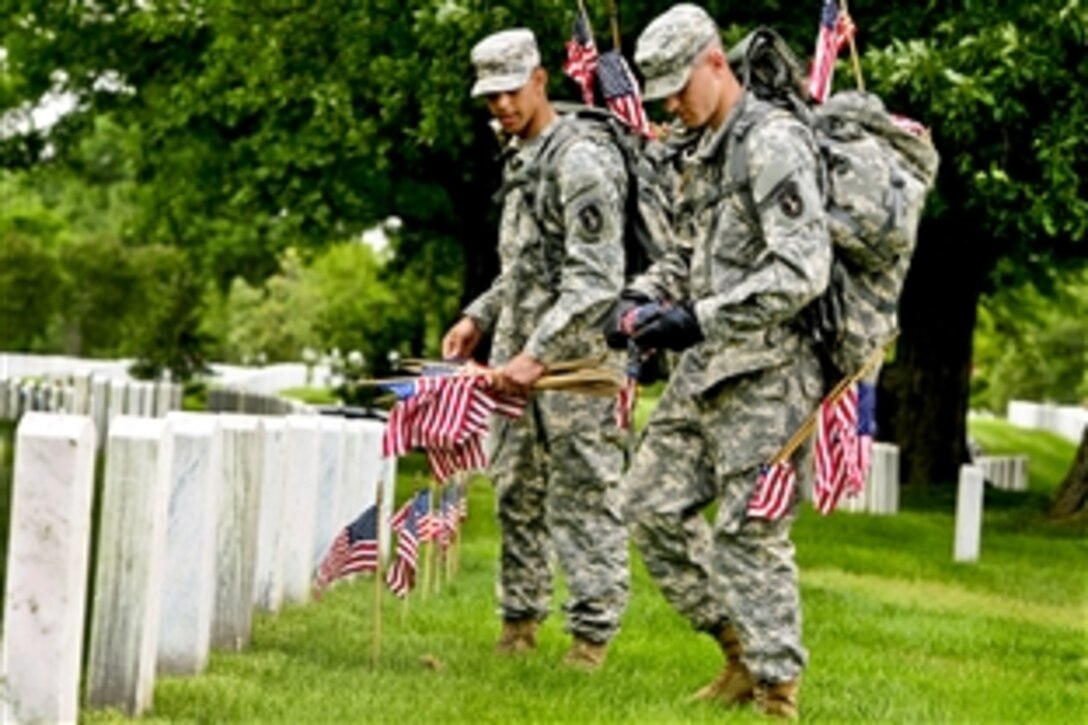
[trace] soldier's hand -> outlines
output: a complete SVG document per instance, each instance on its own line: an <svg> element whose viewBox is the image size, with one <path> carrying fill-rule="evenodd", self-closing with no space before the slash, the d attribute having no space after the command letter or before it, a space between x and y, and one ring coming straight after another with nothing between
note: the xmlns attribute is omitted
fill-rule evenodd
<svg viewBox="0 0 1088 725"><path fill-rule="evenodd" d="M546 366L542 363L526 353L522 352L495 371L492 377L492 383L499 392L524 396L528 395L532 386L546 373Z"/></svg>
<svg viewBox="0 0 1088 725"><path fill-rule="evenodd" d="M633 330L634 317L637 309L652 301L649 298L639 293L627 291L623 293L604 325L603 331L608 347L615 350L626 350Z"/></svg>
<svg viewBox="0 0 1088 725"><path fill-rule="evenodd" d="M641 349L668 349L676 351L684 350L702 341L704 336L698 322L690 306L685 304L674 304L651 303L641 307L633 316L634 329L632 338Z"/></svg>
<svg viewBox="0 0 1088 725"><path fill-rule="evenodd" d="M442 340L442 354L444 359L465 359L469 358L482 336L482 332L473 319L466 316L449 329Z"/></svg>

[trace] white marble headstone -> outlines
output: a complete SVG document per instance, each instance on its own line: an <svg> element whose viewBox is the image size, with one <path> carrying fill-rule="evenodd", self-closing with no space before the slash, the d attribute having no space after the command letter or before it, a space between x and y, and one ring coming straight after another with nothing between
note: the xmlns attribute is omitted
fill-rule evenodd
<svg viewBox="0 0 1088 725"><path fill-rule="evenodd" d="M88 417L31 413L23 417L17 432L10 514L10 537L7 554L4 634L0 648L0 722L75 722L78 714L78 695L82 653L94 475L95 432Z"/></svg>
<svg viewBox="0 0 1088 725"><path fill-rule="evenodd" d="M121 416L112 421L106 452L106 462L98 536L87 693L88 702L95 707L115 707L134 717L152 705L162 595L163 557L167 519L169 480L169 464L172 459L170 425L166 420Z"/></svg>
<svg viewBox="0 0 1088 725"><path fill-rule="evenodd" d="M221 426L223 475L217 530L217 584L212 626L212 645L216 648L240 650L248 645L251 633L252 611L256 579L257 528L263 459L263 436L261 419L254 416L240 415L221 415Z"/></svg>
<svg viewBox="0 0 1088 725"><path fill-rule="evenodd" d="M217 415L198 413L172 413L166 416L172 427L174 457L171 462L167 536L165 550L165 571L170 574L163 577L163 601L156 671L169 674L195 674L204 670L209 656L212 610L215 598L216 572L216 525L222 473L220 424Z"/></svg>

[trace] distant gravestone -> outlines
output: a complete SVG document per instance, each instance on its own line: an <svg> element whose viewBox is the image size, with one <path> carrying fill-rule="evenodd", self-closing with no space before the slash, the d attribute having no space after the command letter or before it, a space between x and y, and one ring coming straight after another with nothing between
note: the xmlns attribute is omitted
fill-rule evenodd
<svg viewBox="0 0 1088 725"><path fill-rule="evenodd" d="M263 457L261 419L252 416L222 415L221 419L222 431L222 489L217 527L217 585L212 627L212 646L221 649L240 650L248 645L251 633L252 609L256 580L257 528Z"/></svg>
<svg viewBox="0 0 1088 725"><path fill-rule="evenodd" d="M954 559L958 562L970 562L977 561L979 557L983 506L984 482L984 475L981 469L975 466L963 465L960 470L956 507L955 530Z"/></svg>
<svg viewBox="0 0 1088 725"><path fill-rule="evenodd" d="M216 571L216 525L222 474L220 424L216 415L194 413L186 414L172 413L166 417L171 424L173 437L165 565L162 590L163 601L156 672L176 675L195 674L204 670L209 656L212 610L215 599Z"/></svg>
<svg viewBox="0 0 1088 725"><path fill-rule="evenodd" d="M95 433L89 418L31 413L24 417L17 430L4 605L4 635L0 644L0 722L75 722L78 714L78 696L81 665L94 480Z"/></svg>
<svg viewBox="0 0 1088 725"><path fill-rule="evenodd" d="M313 569L314 526L319 468L319 417L311 415L291 415L286 418L287 486L286 506L290 514L286 525L283 554L284 601L299 604L305 603L310 600Z"/></svg>
<svg viewBox="0 0 1088 725"><path fill-rule="evenodd" d="M152 704L162 597L163 557L167 521L169 464L172 459L170 425L164 420L120 416L112 422L107 446L97 550L88 670L87 700L91 706L119 708L132 717L143 712Z"/></svg>
<svg viewBox="0 0 1088 725"><path fill-rule="evenodd" d="M126 414L129 397L129 387L126 381L116 379L111 381L110 393L109 397L107 418L110 422L117 417Z"/></svg>
<svg viewBox="0 0 1088 725"><path fill-rule="evenodd" d="M154 389L153 394L154 398L153 405L153 416L160 417L166 416L171 409L173 384L163 381L154 384Z"/></svg>
<svg viewBox="0 0 1088 725"><path fill-rule="evenodd" d="M94 378L92 382L91 395L90 415L95 424L99 447L101 447L106 438L109 418L108 413L110 390L110 383L109 379Z"/></svg>
<svg viewBox="0 0 1088 725"><path fill-rule="evenodd" d="M81 415L90 415L92 412L92 374L83 372L75 375L71 386L72 396L72 407L71 412Z"/></svg>

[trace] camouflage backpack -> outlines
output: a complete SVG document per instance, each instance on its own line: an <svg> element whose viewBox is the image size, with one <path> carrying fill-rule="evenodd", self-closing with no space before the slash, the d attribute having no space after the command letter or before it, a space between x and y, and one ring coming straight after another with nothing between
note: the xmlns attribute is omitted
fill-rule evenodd
<svg viewBox="0 0 1088 725"><path fill-rule="evenodd" d="M563 117L541 151L540 162L532 166L526 194L530 206L538 207L543 197L542 186L549 174L555 172L561 154L576 140L595 137L616 147L623 156L628 179L627 198L625 208L625 226L623 236L626 262L625 277L630 279L645 270L654 261L662 256L672 236L669 176L666 169L670 161L670 147L665 144L651 144L624 125L608 110L574 103L554 102L553 106ZM505 185L495 196L500 203L509 189Z"/></svg>
<svg viewBox="0 0 1088 725"><path fill-rule="evenodd" d="M897 304L915 246L918 227L927 194L935 182L939 157L927 135L910 132L887 111L878 96L860 92L841 92L821 104L810 104L802 66L779 35L763 27L750 34L729 52L729 62L750 93L794 114L812 129L822 155L826 217L834 248L832 276L828 291L805 310L802 316L825 357L843 377L859 370L874 350L882 348L897 332ZM747 155L741 142L726 164L733 183L746 184Z"/></svg>

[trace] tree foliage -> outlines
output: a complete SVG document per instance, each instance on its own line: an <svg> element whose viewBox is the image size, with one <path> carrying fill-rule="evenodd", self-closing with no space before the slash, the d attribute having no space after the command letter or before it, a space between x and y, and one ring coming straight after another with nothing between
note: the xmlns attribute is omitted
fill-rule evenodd
<svg viewBox="0 0 1088 725"><path fill-rule="evenodd" d="M182 368L199 359L201 346L231 355L289 356L299 345L353 347L370 343L380 359L389 348L434 352L438 333L457 313L459 299L481 291L496 272L494 204L499 169L482 107L468 98L471 46L487 32L519 24L535 29L555 97L574 98L574 88L558 73L576 4L567 0L419 0L154 0L0 0L0 110L25 108L52 91L75 96L77 109L50 130L0 134L0 164L32 170L33 192L21 193L21 212L3 211L0 231L18 235L43 276L82 269L120 285L127 274L153 282L131 284L131 291L68 289L39 309L72 309L65 323L29 324L10 340L29 347L77 347L104 354L112 347L95 323L108 305L156 304L185 318L177 325L151 310L115 327L144 354L170 349ZM1083 266L1087 210L1086 8L1080 0L855 1L851 3L867 81L894 109L929 124L944 162L902 302L902 336L883 380L882 425L903 446L907 481L950 480L963 454L976 311L981 296L1033 283L1042 292L1053 268ZM744 5L713 0L704 4L732 40L757 24L774 24L804 57L812 53L820 4L776 1ZM392 215L404 221L391 258L375 268L356 248L338 246ZM659 2L619 2L619 28L628 56L640 29L663 8ZM588 3L600 47L611 46L607 3ZM173 259L186 273L166 274L162 252L131 256L128 251L158 245L184 252ZM119 262L108 270L91 252L95 247ZM852 84L846 61L840 63L839 87ZM990 356L975 370L994 370ZM9 306L26 296L6 294Z"/></svg>

